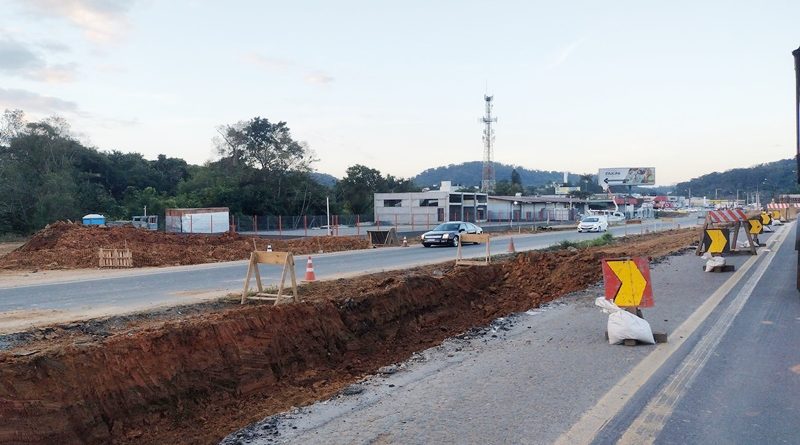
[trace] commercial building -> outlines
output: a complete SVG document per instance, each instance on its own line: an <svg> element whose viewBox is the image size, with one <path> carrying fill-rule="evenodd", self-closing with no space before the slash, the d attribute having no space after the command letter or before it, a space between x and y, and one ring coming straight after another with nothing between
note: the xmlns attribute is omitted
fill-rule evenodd
<svg viewBox="0 0 800 445"><path fill-rule="evenodd" d="M452 191L452 187L448 181L443 181L440 190L420 192L394 193L374 193L374 214L376 223L391 225L407 225L425 227L441 222L458 220L474 222L483 222L487 220L488 195L484 193Z"/></svg>
<svg viewBox="0 0 800 445"><path fill-rule="evenodd" d="M586 213L588 206L585 200L560 196L489 196L488 201L488 208L487 221L506 221L510 220L524 222L547 221L574 221L578 219L580 214Z"/></svg>

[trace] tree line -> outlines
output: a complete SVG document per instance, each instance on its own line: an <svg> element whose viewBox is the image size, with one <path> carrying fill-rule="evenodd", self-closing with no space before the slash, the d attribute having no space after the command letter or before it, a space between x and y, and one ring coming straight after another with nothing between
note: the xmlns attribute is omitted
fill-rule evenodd
<svg viewBox="0 0 800 445"><path fill-rule="evenodd" d="M197 207L228 207L233 215L304 215L325 214L326 196L330 198L331 212L337 214L370 214L372 210L374 192L405 192L419 190L411 180L382 175L380 171L356 164L347 169L347 175L330 187L317 183L312 177L313 153L307 144L294 139L286 122L274 122L258 117L219 127L214 141L219 153L218 159L199 165L191 165L182 159L160 155L154 160L148 160L138 153L124 153L116 150L104 151L84 145L71 132L68 122L58 116L28 123L22 110L6 110L0 120L0 233L29 234L56 220L78 220L87 213L102 213L112 220L129 220L132 216L141 215L146 205L148 214L163 215L166 208Z"/></svg>
<svg viewBox="0 0 800 445"><path fill-rule="evenodd" d="M739 168L707 174L675 185L676 193L683 196L704 197L711 199L736 199L752 201L756 199L763 203L767 203L780 194L795 194L800 193L800 187L798 187L797 164L794 158L755 165L747 168Z"/></svg>

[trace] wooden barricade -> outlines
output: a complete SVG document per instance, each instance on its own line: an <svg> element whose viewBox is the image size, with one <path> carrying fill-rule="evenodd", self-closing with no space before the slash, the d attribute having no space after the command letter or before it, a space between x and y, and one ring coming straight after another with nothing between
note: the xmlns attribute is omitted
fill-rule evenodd
<svg viewBox="0 0 800 445"><path fill-rule="evenodd" d="M793 203L769 203L767 206L767 210L771 212L773 219L778 219L784 222L796 219L798 211L797 205Z"/></svg>
<svg viewBox="0 0 800 445"><path fill-rule="evenodd" d="M275 306L282 302L282 298L291 300L298 301L297 290L297 285L293 255L287 252L252 251L249 263L247 275L245 279L241 302L243 305L247 299L274 301ZM268 293L264 291L258 265L260 264L277 265L283 267L278 287L277 294ZM287 272L291 275L292 296L286 296L283 294ZM249 296L250 280L254 274L257 286L257 293L253 296Z"/></svg>
<svg viewBox="0 0 800 445"><path fill-rule="evenodd" d="M478 265L482 266L490 264L491 260L490 247L490 236L487 234L472 234L462 233L460 236L457 248L456 265ZM475 242L480 243L485 243L485 254L483 260L464 260L462 256L462 246L464 242L471 243Z"/></svg>
<svg viewBox="0 0 800 445"><path fill-rule="evenodd" d="M720 229L731 230L732 236L730 253L740 253L743 251L738 248L738 235L741 228L743 228L748 240L748 246L747 251L753 255L757 254L756 249L757 245L751 232L752 226L750 220L755 217L750 217L741 209L724 209L720 210L709 210L706 215L702 230L700 236L700 240L695 254L699 256L707 250L709 246L705 245L708 239L706 232L709 229Z"/></svg>
<svg viewBox="0 0 800 445"><path fill-rule="evenodd" d="M133 267L132 254L129 248L119 249L109 249L99 248L99 267L104 268L128 268Z"/></svg>
<svg viewBox="0 0 800 445"><path fill-rule="evenodd" d="M391 228L387 230L367 230L367 234L370 244L370 248L389 246L399 246L400 244L395 228Z"/></svg>

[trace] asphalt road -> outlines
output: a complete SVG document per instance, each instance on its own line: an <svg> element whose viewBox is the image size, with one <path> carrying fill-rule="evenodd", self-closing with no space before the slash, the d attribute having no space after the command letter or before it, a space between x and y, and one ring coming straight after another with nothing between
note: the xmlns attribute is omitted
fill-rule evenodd
<svg viewBox="0 0 800 445"><path fill-rule="evenodd" d="M796 258L793 225L760 237L769 244L755 256L730 256L727 261L737 267L734 273L703 273L703 261L692 253L672 257L651 267L656 306L643 312L655 331L669 332L670 340L664 345L628 347L608 344L602 336L607 318L592 302L603 291L599 286L566 297L543 308L496 320L491 326L456 337L363 380L332 399L272 417L230 435L224 443L382 444L387 443L423 444L427 443L618 444L797 443L800 432L797 422L800 405L800 297L794 286Z"/></svg>
<svg viewBox="0 0 800 445"><path fill-rule="evenodd" d="M4 314L13 314L16 327L19 320L28 317L25 312L40 314L51 317L55 314L74 319L90 316L117 314L153 308L159 306L185 304L216 297L232 292L241 292L247 268L245 261L124 271L108 271L108 275L86 279L79 276L46 282L20 285L0 282L0 331L4 328L2 318ZM407 248L387 248L313 255L313 262L317 279L327 279L442 262L456 258L456 249L446 247L424 248L418 244ZM516 251L545 248L564 240L582 240L595 238L601 234L577 233L573 230L514 236ZM679 224L684 227L697 223L696 216L668 221L656 220L639 225L612 227L609 231L616 236L675 228ZM280 277L280 267L260 266L265 285L276 285ZM499 237L491 243L491 254L508 252L508 237ZM463 247L465 257L482 255L485 251L485 245L468 245ZM306 257L296 257L296 277L301 281L305 275Z"/></svg>

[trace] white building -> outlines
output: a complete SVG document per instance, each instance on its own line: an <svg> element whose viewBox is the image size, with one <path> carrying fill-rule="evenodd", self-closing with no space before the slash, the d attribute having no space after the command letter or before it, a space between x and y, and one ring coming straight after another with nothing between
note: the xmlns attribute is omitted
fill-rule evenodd
<svg viewBox="0 0 800 445"><path fill-rule="evenodd" d="M586 213L588 206L585 200L560 196L488 196L487 221L509 221L511 217L514 221L526 222L543 221L574 221L579 219L579 214Z"/></svg>
<svg viewBox="0 0 800 445"><path fill-rule="evenodd" d="M440 190L436 191L396 193L374 193L374 211L375 221L388 225L406 225L428 227L446 221L458 221L483 222L487 220L487 194L476 192L458 192L452 191L449 181L444 181Z"/></svg>

